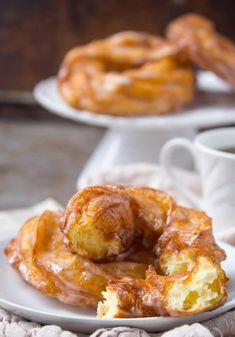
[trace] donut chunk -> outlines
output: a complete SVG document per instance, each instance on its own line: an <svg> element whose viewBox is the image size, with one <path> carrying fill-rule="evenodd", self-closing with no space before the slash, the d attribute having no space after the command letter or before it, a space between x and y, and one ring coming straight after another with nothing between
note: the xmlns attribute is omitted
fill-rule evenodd
<svg viewBox="0 0 235 337"><path fill-rule="evenodd" d="M194 261L199 255L208 256L216 263L218 264L226 258L225 252L217 245L213 237L211 220L204 212L200 212L192 209L177 206L171 214L168 225L165 228L155 247L155 251L158 257L158 263L162 272L167 275L175 274L179 272L191 271L194 265Z"/></svg>
<svg viewBox="0 0 235 337"><path fill-rule="evenodd" d="M169 24L166 31L167 38L178 47L181 52L181 57L184 61L191 62L200 68L212 71L213 72L231 85L235 87L235 44L227 38L221 35L217 32L213 23L202 16L195 14L188 14L181 16Z"/></svg>
<svg viewBox="0 0 235 337"><path fill-rule="evenodd" d="M134 238L134 232L135 228L134 215L130 206L130 199L125 189L118 187L98 186L89 188L89 187L78 193L70 200L65 212L61 227L67 239L67 241L72 251L84 257L95 261L102 260L109 257L116 256L130 248Z"/></svg>
<svg viewBox="0 0 235 337"><path fill-rule="evenodd" d="M58 74L58 86L59 92L65 101L73 107L97 113L123 116L152 115L165 114L177 110L191 101L193 96L195 80L190 68L179 63L175 57L178 47L158 37L143 33L129 32L121 32L106 39L92 42L84 46L74 48L66 54Z"/></svg>

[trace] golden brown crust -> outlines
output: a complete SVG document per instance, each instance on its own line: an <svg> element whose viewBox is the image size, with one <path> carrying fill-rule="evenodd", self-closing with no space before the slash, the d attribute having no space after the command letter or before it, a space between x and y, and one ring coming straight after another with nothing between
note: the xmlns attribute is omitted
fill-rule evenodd
<svg viewBox="0 0 235 337"><path fill-rule="evenodd" d="M161 191L152 188L139 186L140 187L131 187L127 188L127 192L131 199L131 206L133 210L135 219L136 226L135 233L139 231L142 238L142 242L145 247L153 248L156 243L158 239L165 229L166 224L168 223L168 219L176 205L173 199L167 194Z"/></svg>
<svg viewBox="0 0 235 337"><path fill-rule="evenodd" d="M60 68L58 76L58 84L59 92L66 102L74 107L98 113L124 116L165 114L177 110L192 99L194 88L194 76L190 69L178 63L175 57L177 53L177 47L162 39L149 34L132 32L122 32L106 39L92 42L87 45L75 48L67 53Z"/></svg>
<svg viewBox="0 0 235 337"><path fill-rule="evenodd" d="M209 256L215 263L219 263L224 260L226 256L224 251L216 244L212 231L212 224L211 219L203 212L197 211L193 209L177 206L169 217L169 223L165 228L155 247L155 252L160 257L158 261L163 271L165 269L161 263L165 258L169 259L169 254L175 256L182 251L190 249L192 255L196 256L199 255Z"/></svg>
<svg viewBox="0 0 235 337"><path fill-rule="evenodd" d="M167 38L181 50L181 59L193 62L196 66L213 72L233 86L235 86L235 45L232 41L218 33L215 29L213 22L212 22L201 16L196 14L187 14L178 18L168 25L166 32Z"/></svg>

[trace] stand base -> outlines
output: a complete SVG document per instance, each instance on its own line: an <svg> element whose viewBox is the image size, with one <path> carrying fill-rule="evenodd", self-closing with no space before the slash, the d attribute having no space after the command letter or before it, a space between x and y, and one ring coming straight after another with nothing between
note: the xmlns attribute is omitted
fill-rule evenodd
<svg viewBox="0 0 235 337"><path fill-rule="evenodd" d="M77 181L77 187L82 186L82 181L87 177L99 171L105 171L114 166L119 166L136 163L144 162L157 163L159 158L160 149L165 142L172 138L179 137L183 137L189 139L193 139L196 134L196 129L191 128L177 129L173 131L163 130L148 130L126 129L117 129L113 128L108 130L88 161ZM180 152L176 154L175 162L176 164L185 168L192 168L192 163L185 153Z"/></svg>

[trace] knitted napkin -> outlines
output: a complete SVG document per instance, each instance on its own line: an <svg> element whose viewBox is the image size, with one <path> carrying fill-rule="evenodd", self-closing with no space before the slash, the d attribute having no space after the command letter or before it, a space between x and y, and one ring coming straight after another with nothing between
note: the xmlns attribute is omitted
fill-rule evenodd
<svg viewBox="0 0 235 337"><path fill-rule="evenodd" d="M144 164L113 168L112 170L104 172L100 172L89 177L84 178L77 183L79 189L89 185L98 184L148 185L163 190L169 193L181 204L187 206L191 206L189 202L172 186L171 182L161 167L154 165ZM117 327L110 329L100 329L94 332L90 337L160 337L231 337L235 336L235 310L226 313L220 316L204 322L201 324L197 323L190 325L184 325L168 331L164 333L150 334L140 329L123 327ZM35 322L29 322L6 311L0 308L0 337L87 337L87 335L65 331L59 327L54 325L50 325L43 326ZM4 211L0 212L0 238L8 237L12 230L18 230L24 222L30 217L38 214L47 209L56 211L62 207L53 199L47 199L42 202L28 208ZM190 188L200 196L200 182L198 176L194 173L183 170L178 170L177 174ZM225 234L222 239L231 243L235 244L235 230Z"/></svg>

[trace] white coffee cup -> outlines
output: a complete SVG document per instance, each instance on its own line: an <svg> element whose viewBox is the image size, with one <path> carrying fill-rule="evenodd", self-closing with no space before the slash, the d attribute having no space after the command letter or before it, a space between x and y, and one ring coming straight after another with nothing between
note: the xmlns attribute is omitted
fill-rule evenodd
<svg viewBox="0 0 235 337"><path fill-rule="evenodd" d="M197 135L193 142L183 138L176 138L169 141L163 146L160 156L160 162L167 172L176 188L186 196L196 208L204 210L208 215L212 217L214 230L215 234L219 236L223 233L235 230L235 154L228 152L222 151L222 149L231 148L235 148L235 127L223 128L215 129L203 132ZM184 181L177 178L174 171L174 167L171 161L172 155L174 151L182 148L189 152L192 156L194 160L196 168L200 176L202 188L202 200L192 191L185 186Z"/></svg>

